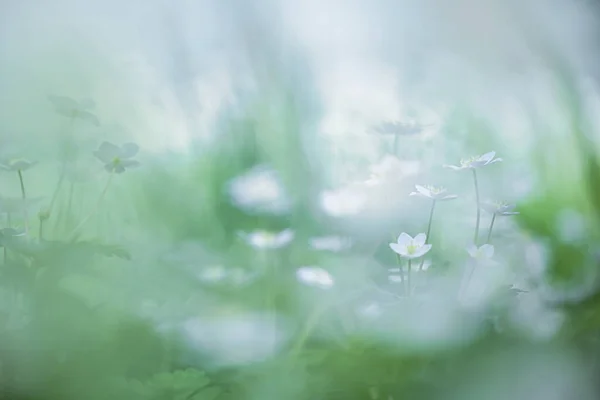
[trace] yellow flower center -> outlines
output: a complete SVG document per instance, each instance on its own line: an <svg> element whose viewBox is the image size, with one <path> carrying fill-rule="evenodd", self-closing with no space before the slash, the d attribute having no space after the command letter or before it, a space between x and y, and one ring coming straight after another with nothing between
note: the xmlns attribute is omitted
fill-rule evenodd
<svg viewBox="0 0 600 400"><path fill-rule="evenodd" d="M410 254L414 254L417 250L420 247L413 243L409 243L411 244L407 245L407 253Z"/></svg>

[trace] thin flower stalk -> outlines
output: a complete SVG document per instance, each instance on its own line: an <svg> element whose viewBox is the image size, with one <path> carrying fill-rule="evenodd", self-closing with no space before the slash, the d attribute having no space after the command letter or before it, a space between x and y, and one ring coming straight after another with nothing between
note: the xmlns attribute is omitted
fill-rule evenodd
<svg viewBox="0 0 600 400"><path fill-rule="evenodd" d="M428 225L426 234L427 236L426 244L430 242L430 235L432 224L433 217L436 203L436 199L433 199L432 204L430 211ZM425 260L423 257L419 266L419 271L422 271Z"/></svg>
<svg viewBox="0 0 600 400"><path fill-rule="evenodd" d="M491 238L492 232L494 225L496 217L496 214L493 214L492 217L489 229L486 243L488 244L491 242Z"/></svg>
<svg viewBox="0 0 600 400"><path fill-rule="evenodd" d="M29 226L27 205L25 204L27 199L26 196L26 192L23 177L22 171L19 169L17 171L19 178L22 197L24 205L23 211L24 215L24 219L25 233L27 234L29 230Z"/></svg>
<svg viewBox="0 0 600 400"><path fill-rule="evenodd" d="M91 213L86 216L73 230L71 233L72 240L74 240L78 231L85 226L85 225L92 216L96 214L110 186L112 179L114 175L114 172L111 172L108 178L105 186L97 200L96 206Z"/></svg>
<svg viewBox="0 0 600 400"><path fill-rule="evenodd" d="M473 242L476 246L478 242L478 241L480 221L481 214L480 199L478 183L476 169L472 169L473 174L473 178L476 198L477 208L476 219L476 223Z"/></svg>

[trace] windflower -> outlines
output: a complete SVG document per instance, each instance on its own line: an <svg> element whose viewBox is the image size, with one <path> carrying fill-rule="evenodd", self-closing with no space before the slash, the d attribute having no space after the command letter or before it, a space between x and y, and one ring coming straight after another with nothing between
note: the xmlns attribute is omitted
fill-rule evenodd
<svg viewBox="0 0 600 400"><path fill-rule="evenodd" d="M249 211L268 212L274 214L283 214L289 211L291 205L282 185L278 175L275 171L264 166L259 166L253 168L246 173L233 179L228 186L228 192L234 204L240 208Z"/></svg>
<svg viewBox="0 0 600 400"><path fill-rule="evenodd" d="M325 270L321 268L317 267L305 266L307 267L301 267L296 271L296 275L299 280L304 283L308 285L322 288L326 289L331 287L334 283L332 276Z"/></svg>
<svg viewBox="0 0 600 400"><path fill-rule="evenodd" d="M22 158L20 159L13 159L7 160L0 162L0 167L6 171L10 171L14 172L19 171L25 171L33 166L38 162L34 161L30 161Z"/></svg>
<svg viewBox="0 0 600 400"><path fill-rule="evenodd" d="M366 201L366 197L357 190L349 188L343 188L335 190L327 190L321 193L321 207L327 214L333 217L340 217L354 215L361 211L365 205Z"/></svg>
<svg viewBox="0 0 600 400"><path fill-rule="evenodd" d="M314 237L309 239L309 246L315 250L338 252L348 249L352 245L352 241L348 238L336 236L325 236L321 237Z"/></svg>
<svg viewBox="0 0 600 400"><path fill-rule="evenodd" d="M513 211L516 205L502 202L489 202L481 204L481 208L490 213L500 216L510 216L519 214L519 212Z"/></svg>
<svg viewBox="0 0 600 400"><path fill-rule="evenodd" d="M416 192L411 192L409 196L416 196L423 197L438 201L448 200L455 199L458 197L457 195L447 194L447 190L443 187L425 186L415 185Z"/></svg>
<svg viewBox="0 0 600 400"><path fill-rule="evenodd" d="M84 99L77 101L71 98L64 96L51 95L47 97L54 107L55 112L63 116L74 119L76 118L87 121L96 126L100 125L98 118L94 114L89 111L95 107L94 101L90 99Z"/></svg>
<svg viewBox="0 0 600 400"><path fill-rule="evenodd" d="M108 142L103 142L98 149L94 151L94 155L105 164L105 169L110 172L121 173L125 172L126 169L139 166L139 162L132 159L139 151L139 146L134 143L127 143L121 146L116 145Z"/></svg>
<svg viewBox="0 0 600 400"><path fill-rule="evenodd" d="M410 259L419 258L429 252L432 246L431 244L425 244L427 237L425 233L421 233L414 237L414 238L404 232L399 235L396 243L390 243L389 245L391 249L402 257Z"/></svg>
<svg viewBox="0 0 600 400"><path fill-rule="evenodd" d="M493 151L479 156L475 156L465 159L460 159L460 166L450 165L444 165L444 167L452 169L457 171L467 169L473 169L485 166L494 163L502 161L502 158L495 158L496 153Z"/></svg>
<svg viewBox="0 0 600 400"><path fill-rule="evenodd" d="M489 244L485 244L479 247L473 244L465 248L471 257L477 260L488 260L492 258L494 254L494 246Z"/></svg>
<svg viewBox="0 0 600 400"><path fill-rule="evenodd" d="M257 249L275 249L283 247L290 243L293 239L295 235L291 229L287 229L277 233L260 230L254 231L250 233L240 233L240 235L248 244Z"/></svg>

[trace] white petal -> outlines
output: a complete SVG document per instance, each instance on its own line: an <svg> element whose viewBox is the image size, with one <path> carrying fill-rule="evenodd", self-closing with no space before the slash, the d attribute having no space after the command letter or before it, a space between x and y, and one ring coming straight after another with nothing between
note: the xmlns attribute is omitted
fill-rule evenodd
<svg viewBox="0 0 600 400"><path fill-rule="evenodd" d="M424 271L428 270L430 268L432 264L431 260L425 260L422 266L421 270Z"/></svg>
<svg viewBox="0 0 600 400"><path fill-rule="evenodd" d="M456 195L447 195L441 198L436 199L442 201L446 200L450 200L458 198L458 196Z"/></svg>
<svg viewBox="0 0 600 400"><path fill-rule="evenodd" d="M327 288L331 287L334 283L332 276L325 270L321 268L315 267L302 267L297 270L296 274L298 279L305 283L309 285L323 288Z"/></svg>
<svg viewBox="0 0 600 400"><path fill-rule="evenodd" d="M413 254L411 258L417 258L422 256L429 252L431 250L432 246L431 244L428 244L424 245L420 248L414 253Z"/></svg>
<svg viewBox="0 0 600 400"><path fill-rule="evenodd" d="M423 246L425 244L427 237L425 233L421 233L417 235L416 235L414 239L414 244L419 247Z"/></svg>
<svg viewBox="0 0 600 400"><path fill-rule="evenodd" d="M447 165L443 165L444 168L448 168L456 171L461 170L466 168L468 167L461 166Z"/></svg>
<svg viewBox="0 0 600 400"><path fill-rule="evenodd" d="M482 255L483 255L487 258L492 258L494 254L494 246L489 244L485 244L481 246L479 250Z"/></svg>
<svg viewBox="0 0 600 400"><path fill-rule="evenodd" d="M467 246L466 250L469 254L471 257L476 258L478 253L478 249L476 245L472 244L468 246Z"/></svg>
<svg viewBox="0 0 600 400"><path fill-rule="evenodd" d="M416 192L412 192L408 195L413 196L424 196L420 193Z"/></svg>
<svg viewBox="0 0 600 400"><path fill-rule="evenodd" d="M431 197L432 195L431 191L428 189L424 187L419 185L415 185L415 189L416 188L418 192L427 197Z"/></svg>
<svg viewBox="0 0 600 400"><path fill-rule="evenodd" d="M503 159L501 158L497 158L495 159L490 161L489 164L503 161Z"/></svg>
<svg viewBox="0 0 600 400"><path fill-rule="evenodd" d="M520 212L504 212L500 215L507 216L517 215L521 213Z"/></svg>
<svg viewBox="0 0 600 400"><path fill-rule="evenodd" d="M491 151L480 156L477 160L478 161L483 161L483 162L487 163L494 159L495 153L496 155L495 151Z"/></svg>
<svg viewBox="0 0 600 400"><path fill-rule="evenodd" d="M407 250L406 246L403 246L399 244L395 243L389 243L390 248L396 253L402 256L406 256L407 254Z"/></svg>
<svg viewBox="0 0 600 400"><path fill-rule="evenodd" d="M397 243L402 246L406 247L413 239L411 236L404 232L402 232L399 236L397 240Z"/></svg>

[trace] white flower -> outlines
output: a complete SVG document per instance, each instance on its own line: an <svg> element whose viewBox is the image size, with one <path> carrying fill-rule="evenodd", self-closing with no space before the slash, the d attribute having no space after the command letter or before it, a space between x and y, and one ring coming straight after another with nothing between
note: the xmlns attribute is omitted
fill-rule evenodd
<svg viewBox="0 0 600 400"><path fill-rule="evenodd" d="M258 249L275 249L283 247L291 242L295 235L291 229L287 229L277 233L260 230L254 231L250 233L240 233L241 237L246 240L248 244Z"/></svg>
<svg viewBox="0 0 600 400"><path fill-rule="evenodd" d="M391 249L402 257L411 259L420 257L426 254L431 249L432 245L430 244L425 244L426 240L426 234L422 233L419 234L413 238L408 234L403 232L398 237L397 243L390 243L389 245Z"/></svg>
<svg viewBox="0 0 600 400"><path fill-rule="evenodd" d="M64 96L51 95L47 97L53 105L56 112L66 117L74 119L76 118L88 121L89 122L96 126L100 125L98 118L89 111L95 107L94 101L90 99L84 99L77 101L71 98Z"/></svg>
<svg viewBox="0 0 600 400"><path fill-rule="evenodd" d="M301 267L296 271L296 275L299 280L308 285L323 288L328 288L333 286L334 282L333 278L327 271L323 269L318 267L313 267L307 266L305 267Z"/></svg>
<svg viewBox="0 0 600 400"><path fill-rule="evenodd" d="M310 247L316 250L322 250L335 252L339 252L348 248L352 245L351 239L337 236L324 236L322 237L314 237L309 239L309 243Z"/></svg>
<svg viewBox="0 0 600 400"><path fill-rule="evenodd" d="M494 158L496 153L493 151L482 155L478 156L471 157L467 159L460 159L460 166L448 165L444 165L444 167L456 170L472 169L482 167L492 163L503 161L501 158Z"/></svg>
<svg viewBox="0 0 600 400"><path fill-rule="evenodd" d="M517 205L500 202L489 202L481 204L481 208L490 213L495 214L501 216L507 216L516 215L520 213L518 212L512 211Z"/></svg>
<svg viewBox="0 0 600 400"><path fill-rule="evenodd" d="M291 205L282 185L279 176L277 172L264 166L256 166L246 173L233 179L228 186L228 191L235 205L247 211L253 211L266 212L274 214L283 214L289 211Z"/></svg>
<svg viewBox="0 0 600 400"><path fill-rule="evenodd" d="M489 244L485 244L479 247L473 244L466 248L467 251L472 258L479 260L491 259L494 254L494 246Z"/></svg>
<svg viewBox="0 0 600 400"><path fill-rule="evenodd" d="M409 196L417 196L424 197L439 201L455 199L458 197L457 195L447 194L447 190L443 187L425 186L415 185L417 192L411 192Z"/></svg>
<svg viewBox="0 0 600 400"><path fill-rule="evenodd" d="M366 197L356 189L348 188L341 188L341 189L325 191L321 193L321 207L327 214L333 217L339 217L357 214L362 210L366 202Z"/></svg>

